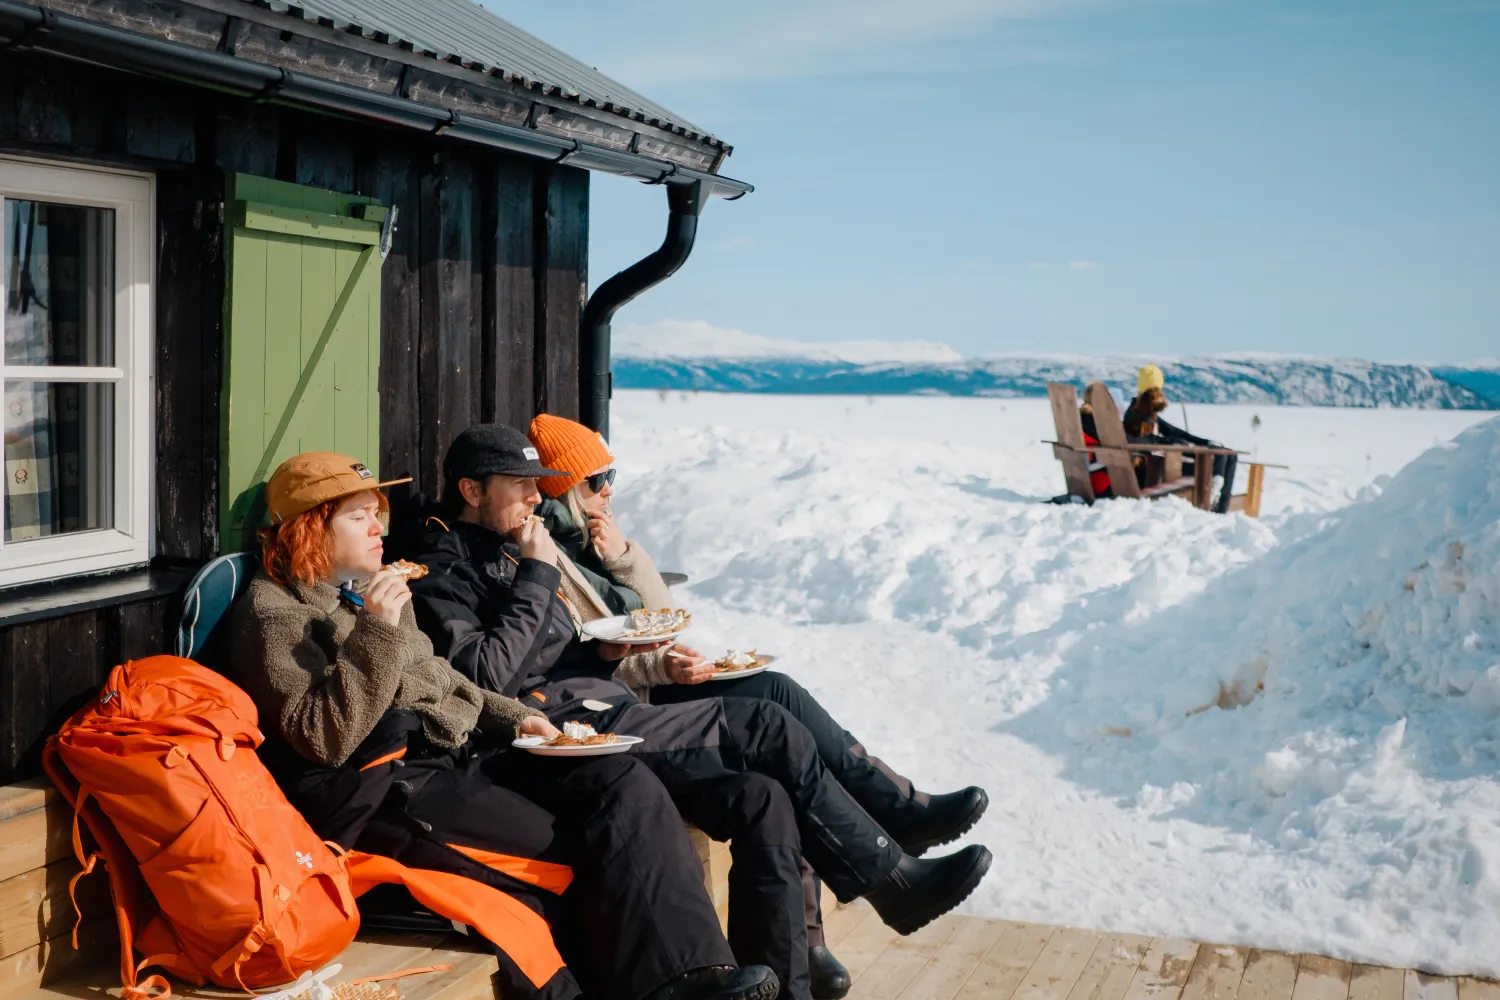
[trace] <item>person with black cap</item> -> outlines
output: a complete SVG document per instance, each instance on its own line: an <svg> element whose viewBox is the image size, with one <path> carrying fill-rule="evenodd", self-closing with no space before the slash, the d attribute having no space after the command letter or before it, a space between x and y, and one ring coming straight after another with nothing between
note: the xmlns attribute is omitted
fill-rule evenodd
<svg viewBox="0 0 1500 1000"><path fill-rule="evenodd" d="M516 698L545 712L554 723L579 722L644 739L632 752L659 776L683 816L711 837L731 844L729 940L739 961L773 968L787 997L810 1000L807 949L799 860L803 855L840 901L867 898L885 924L907 935L957 906L980 882L992 861L989 851L977 845L934 860L909 857L823 766L813 735L780 705L757 699L710 699L675 705L646 705L611 675L624 655L652 648L583 640L578 613L561 593L554 544L531 512L541 499L536 479L562 474L541 464L533 444L519 431L502 425L480 425L459 434L444 461L444 501L414 532L405 555L428 565L430 573L411 585L418 621L440 652L480 687Z"/></svg>
<svg viewBox="0 0 1500 1000"><path fill-rule="evenodd" d="M426 904L485 933L500 961L496 981L506 999L578 1000L583 994L643 1000L775 1000L779 985L770 968L737 966L703 885L700 864L662 783L641 763L622 755L563 761L510 750L515 735L556 736L558 730L534 707L478 687L438 656L415 620L407 584L398 568L385 564L382 481L356 458L322 451L289 458L272 475L265 491L271 525L259 531L263 566L232 610L227 673L253 698L268 736L261 755L287 796L321 838L393 860L438 892ZM397 916L410 920L416 905L400 890Z"/></svg>

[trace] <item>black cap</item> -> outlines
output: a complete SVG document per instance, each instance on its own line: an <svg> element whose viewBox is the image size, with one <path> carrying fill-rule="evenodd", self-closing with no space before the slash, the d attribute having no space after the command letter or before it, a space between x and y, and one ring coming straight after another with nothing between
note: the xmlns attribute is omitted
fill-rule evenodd
<svg viewBox="0 0 1500 1000"><path fill-rule="evenodd" d="M501 424L482 424L467 428L454 439L445 456L443 469L446 482L454 485L461 478L480 480L489 475L504 475L518 477L549 477L567 474L544 466L539 462L537 450L520 430Z"/></svg>

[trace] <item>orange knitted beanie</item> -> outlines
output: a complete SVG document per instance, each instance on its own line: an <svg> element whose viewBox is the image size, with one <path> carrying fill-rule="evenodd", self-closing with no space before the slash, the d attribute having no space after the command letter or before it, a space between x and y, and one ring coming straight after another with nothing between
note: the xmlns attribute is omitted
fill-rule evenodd
<svg viewBox="0 0 1500 1000"><path fill-rule="evenodd" d="M601 435L579 423L565 418L543 414L534 418L528 429L528 437L538 450L540 462L549 468L564 471L566 475L538 479L539 488L549 497L557 498L596 471L613 463L614 459Z"/></svg>

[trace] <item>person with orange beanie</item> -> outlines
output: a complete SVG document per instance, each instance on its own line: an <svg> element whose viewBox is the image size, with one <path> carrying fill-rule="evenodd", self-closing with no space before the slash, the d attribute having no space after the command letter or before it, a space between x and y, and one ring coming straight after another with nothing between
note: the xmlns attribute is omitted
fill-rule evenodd
<svg viewBox="0 0 1500 1000"><path fill-rule="evenodd" d="M869 753L805 688L783 673L768 670L745 678L706 684L716 671L713 662L680 642L670 648L623 658L614 676L651 704L678 704L710 698L758 699L781 705L813 734L822 762L865 809L913 855L957 838L975 825L989 803L985 792L976 786L936 797L916 790L912 782ZM558 547L563 590L585 621L626 613L639 607L672 607L674 603L648 552L619 529L610 503L615 475L613 452L599 434L568 418L540 414L527 431L542 464L560 473L537 481L547 498L537 509ZM804 890L812 996L818 1000L836 1000L849 990L848 974L827 947L822 932L818 883L804 863Z"/></svg>
<svg viewBox="0 0 1500 1000"><path fill-rule="evenodd" d="M669 648L671 639L640 648L586 637L585 618L603 617L593 605L574 601L580 590L563 575L570 562L533 512L544 498L537 482L578 473L540 464L538 447L516 428L492 424L466 428L449 446L443 463L443 501L414 527L405 555L431 570L411 585L418 624L453 666L484 689L513 697L544 712L554 724L586 723L596 731L640 738L627 752L657 774L683 818L730 847L728 942L741 963L768 966L780 981L784 1000L812 1000L800 862L806 860L840 901L868 900L881 921L901 934L911 934L961 904L985 877L993 857L983 845L969 845L941 857L917 857L903 848L912 842L919 850L958 835L953 827L906 825L899 836L881 826L823 762L817 739L788 709L767 699L706 697L675 703L644 703L614 674L627 653ZM548 445L559 453L577 451L582 462L603 442L562 425L562 440ZM609 558L635 548L601 530L598 544Z"/></svg>

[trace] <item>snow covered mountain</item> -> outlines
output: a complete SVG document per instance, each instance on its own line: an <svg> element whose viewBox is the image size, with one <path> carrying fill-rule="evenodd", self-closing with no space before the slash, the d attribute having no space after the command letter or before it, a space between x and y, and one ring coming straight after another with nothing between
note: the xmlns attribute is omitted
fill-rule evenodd
<svg viewBox="0 0 1500 1000"><path fill-rule="evenodd" d="M642 357L626 355L614 360L615 383L618 388L768 393L855 395L925 395L1023 397L1045 395L1047 381L1079 383L1102 380L1133 395L1136 369L1147 359L1115 357L974 359L948 363L856 362L787 357ZM1283 358L1186 358L1158 362L1165 373L1171 398L1200 403L1259 403L1289 405L1463 409L1500 409L1500 387L1482 395L1482 385L1463 385L1454 376L1423 365L1378 363L1349 359Z"/></svg>
<svg viewBox="0 0 1500 1000"><path fill-rule="evenodd" d="M625 326L617 338L614 377L618 388L823 395L923 395L1017 397L1044 396L1049 380L1082 384L1100 379L1132 396L1138 366L1152 361L1163 367L1171 399L1202 403L1252 403L1373 408L1500 409L1500 372L1483 366L1458 368L1334 358L1247 355L1206 358L1152 358L1123 356L1038 356L967 360L941 343L852 341L817 344L781 341L699 323L672 321L644 326Z"/></svg>

